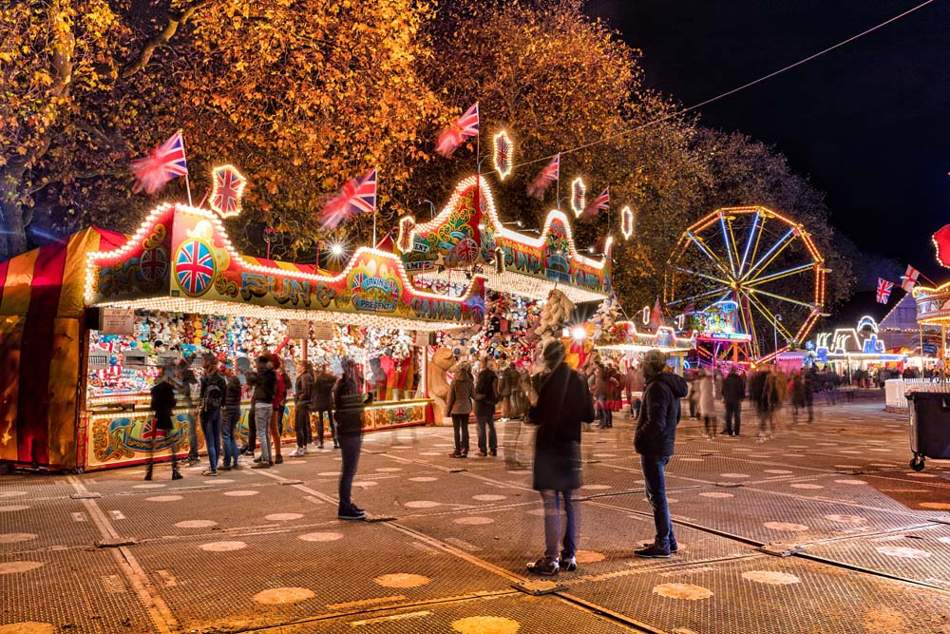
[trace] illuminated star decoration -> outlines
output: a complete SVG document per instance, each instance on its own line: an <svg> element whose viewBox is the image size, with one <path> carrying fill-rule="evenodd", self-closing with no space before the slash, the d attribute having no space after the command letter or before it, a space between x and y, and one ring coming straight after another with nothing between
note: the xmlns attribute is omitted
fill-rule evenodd
<svg viewBox="0 0 950 634"><path fill-rule="evenodd" d="M248 180L232 165L223 165L212 169L212 191L209 198L209 206L224 219L238 216L241 211L241 199Z"/></svg>
<svg viewBox="0 0 950 634"><path fill-rule="evenodd" d="M628 240L632 237L634 230L634 215L630 206L625 206L621 211L621 230L624 240Z"/></svg>
<svg viewBox="0 0 950 634"><path fill-rule="evenodd" d="M506 131L502 130L494 135L493 140L493 156L494 168L502 181L511 174L513 166L513 142Z"/></svg>
<svg viewBox="0 0 950 634"><path fill-rule="evenodd" d="M575 215L578 216L585 210L585 203L586 187L581 177L577 177L572 181L571 188L571 207Z"/></svg>

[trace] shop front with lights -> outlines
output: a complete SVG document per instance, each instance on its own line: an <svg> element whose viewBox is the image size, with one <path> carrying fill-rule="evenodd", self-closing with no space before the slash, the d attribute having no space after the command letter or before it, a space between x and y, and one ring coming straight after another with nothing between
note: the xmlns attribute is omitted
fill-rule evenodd
<svg viewBox="0 0 950 634"><path fill-rule="evenodd" d="M48 385L64 393L51 399L42 425L32 425L8 405L0 412L12 440L0 446L0 459L59 468L102 469L145 461L154 433L147 392L162 369L186 361L200 378L202 359L208 354L239 372L249 367L259 353L277 354L293 382L296 363L305 359L339 373L341 358L351 356L362 368L365 390L375 396L365 415L365 430L424 424L433 421L420 345L427 342L430 333L480 325L484 319L484 279L475 275L458 297L447 297L413 287L397 255L365 247L357 249L340 273L329 273L313 267L241 256L234 248L218 215L209 210L169 203L154 209L131 238L109 234L61 256L65 280L61 296L74 298L68 333L58 320L50 329L54 336L45 357L49 370ZM42 302L35 300L24 317L4 316L2 347L19 361L15 382L8 367L4 374L4 390L18 389L23 412L31 411L23 376L30 373L24 335ZM173 444L183 454L189 450L187 428L197 408L197 393L191 408L180 397L171 434L156 439L156 458L166 457ZM5 276L4 307L14 305L19 283L28 278L12 260L14 272ZM290 396L284 414L284 430L292 436L293 406ZM72 359L68 378L59 359Z"/></svg>
<svg viewBox="0 0 950 634"><path fill-rule="evenodd" d="M654 331L640 331L633 321L619 321L603 331L594 344L595 349L602 355L614 360L622 372L631 366L638 367L640 359L646 351L657 349L669 356L668 364L676 371L682 373L689 365L687 358L694 349L695 342L693 338L678 335L672 327L660 326Z"/></svg>

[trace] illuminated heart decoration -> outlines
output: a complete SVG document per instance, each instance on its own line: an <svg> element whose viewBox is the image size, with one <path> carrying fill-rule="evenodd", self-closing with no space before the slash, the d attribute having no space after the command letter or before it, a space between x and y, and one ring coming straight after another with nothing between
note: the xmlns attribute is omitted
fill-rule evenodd
<svg viewBox="0 0 950 634"><path fill-rule="evenodd" d="M938 262L945 267L950 268L950 224L944 226L931 236L936 250L936 257Z"/></svg>

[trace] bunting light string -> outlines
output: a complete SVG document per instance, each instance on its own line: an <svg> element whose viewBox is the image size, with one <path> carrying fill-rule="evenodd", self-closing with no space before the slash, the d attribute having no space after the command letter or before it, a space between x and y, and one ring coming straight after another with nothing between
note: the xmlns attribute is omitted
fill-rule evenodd
<svg viewBox="0 0 950 634"><path fill-rule="evenodd" d="M886 20L821 50L771 72L726 91L687 107L675 111L652 120L582 144L533 159L514 164L513 169L549 160L558 154L568 154L592 147L639 132L706 106L759 84L816 59L832 51L849 44L932 4L936 0L925 0L920 3Z"/></svg>

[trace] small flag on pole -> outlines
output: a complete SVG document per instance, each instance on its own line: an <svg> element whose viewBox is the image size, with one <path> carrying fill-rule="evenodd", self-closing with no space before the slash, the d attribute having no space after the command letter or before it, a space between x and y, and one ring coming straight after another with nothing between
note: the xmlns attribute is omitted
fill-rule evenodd
<svg viewBox="0 0 950 634"><path fill-rule="evenodd" d="M909 293L912 292L917 283L920 273L920 272L913 267L908 265L904 275L902 277L902 281L901 285L902 289Z"/></svg>
<svg viewBox="0 0 950 634"><path fill-rule="evenodd" d="M537 175L528 186L527 193L532 197L538 199L542 198L549 185L559 180L559 174L560 154L556 154L551 160Z"/></svg>
<svg viewBox="0 0 950 634"><path fill-rule="evenodd" d="M476 102L460 117L441 132L437 141L436 152L445 157L451 156L458 147L468 138L477 136L479 131L479 117L478 102Z"/></svg>
<svg viewBox="0 0 950 634"><path fill-rule="evenodd" d="M169 181L180 176L188 177L187 165L182 134L180 130L175 133L163 144L151 150L147 156L132 162L131 169L136 179L136 183L132 190L137 193L144 190L148 194L156 193Z"/></svg>
<svg viewBox="0 0 950 634"><path fill-rule="evenodd" d="M352 179L345 184L338 194L327 203L320 214L321 225L324 230L334 229L343 221L359 213L375 213L376 209L377 187L377 169L372 169L364 177Z"/></svg>
<svg viewBox="0 0 950 634"><path fill-rule="evenodd" d="M887 304L889 300L894 283L882 278L878 278L877 289L876 294L877 302L881 304Z"/></svg>
<svg viewBox="0 0 950 634"><path fill-rule="evenodd" d="M583 216L588 219L596 216L599 212L607 210L609 207L609 186L584 209Z"/></svg>

